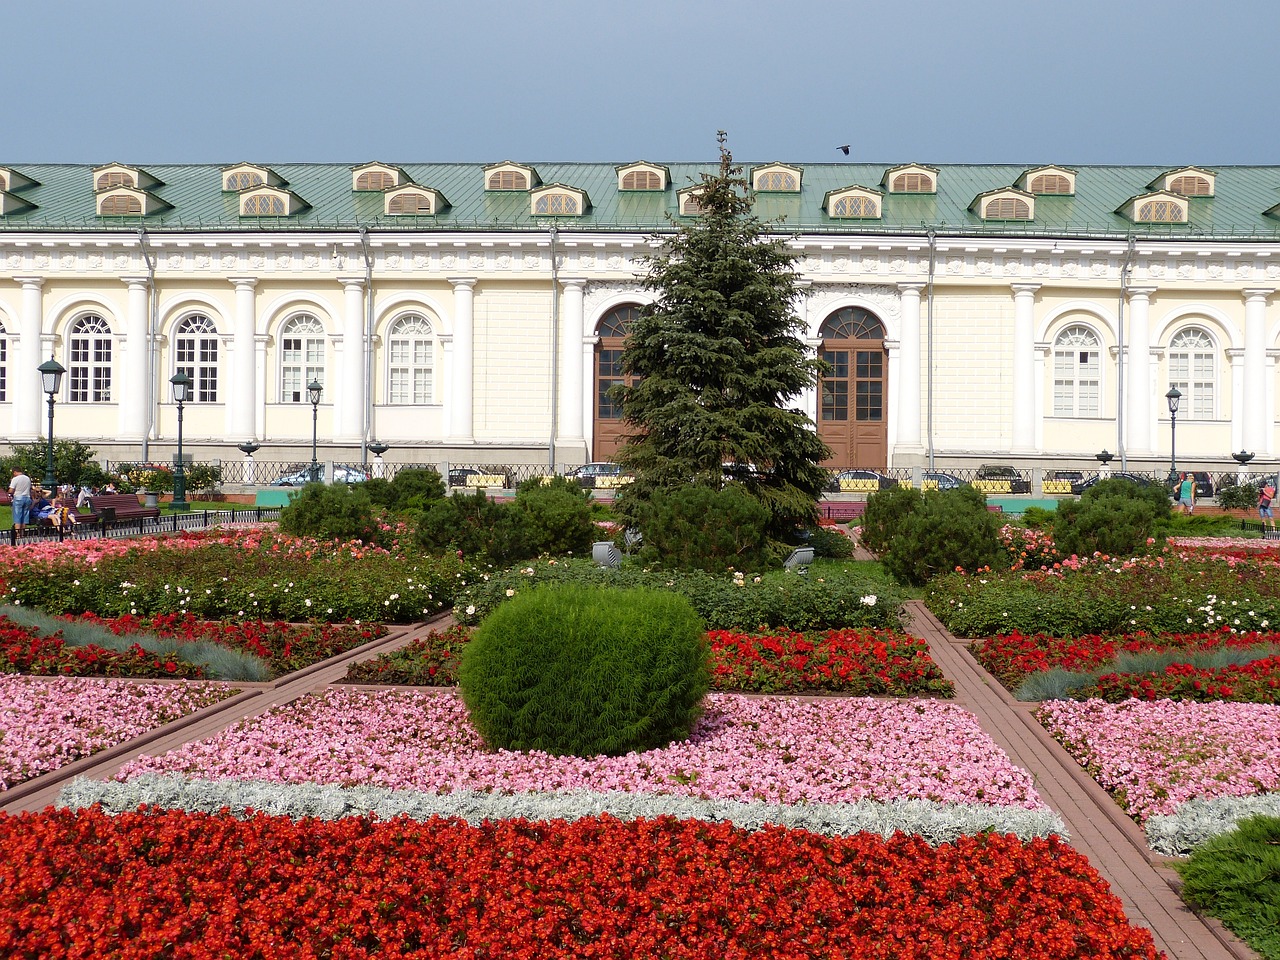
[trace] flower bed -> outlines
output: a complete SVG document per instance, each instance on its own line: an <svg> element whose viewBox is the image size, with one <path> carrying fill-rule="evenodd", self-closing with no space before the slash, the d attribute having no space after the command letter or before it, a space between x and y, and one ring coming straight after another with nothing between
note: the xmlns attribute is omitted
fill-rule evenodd
<svg viewBox="0 0 1280 960"><path fill-rule="evenodd" d="M248 720L208 740L186 745L159 758L141 757L122 768L120 779L146 772L172 772L204 777L377 786L430 792L615 790L717 799L833 803L910 798L1043 809L1028 773L1014 766L967 712L952 704L929 700L819 699L811 701L712 694L690 740L645 753L587 759L486 750L468 720L462 700L450 694L332 689Z"/></svg>
<svg viewBox="0 0 1280 960"><path fill-rule="evenodd" d="M953 687L930 657L926 641L887 630L832 630L820 633L781 632L764 634L716 631L708 632L713 690L798 693L824 691L860 695L953 695ZM446 686L456 683L458 661L469 637L466 627L456 626L416 639L404 647L350 667L345 682Z"/></svg>
<svg viewBox="0 0 1280 960"><path fill-rule="evenodd" d="M231 686L208 683L142 684L122 681L73 678L36 678L0 674L0 791L137 736L147 731L233 695L237 691Z"/></svg>
<svg viewBox="0 0 1280 960"><path fill-rule="evenodd" d="M102 625L117 635L148 634L184 642L206 641L254 655L267 663L273 676L283 675L360 646L386 633L386 627L380 624L352 625L266 623L262 621L226 622L198 621L194 616L173 614L147 618L134 617L104 618L88 615L78 619ZM152 654L136 644L121 652L92 643L79 646L68 646L59 635L41 636L0 616L0 668L26 674L145 678L177 677L204 678L204 668L185 661L180 651Z"/></svg>
<svg viewBox="0 0 1280 960"><path fill-rule="evenodd" d="M1280 706L1234 703L1192 703L1163 700L1151 702L1131 699L1114 705L1098 701L1051 701L1042 706L1036 716L1090 774L1119 801L1126 812L1141 821L1155 814L1170 814L1188 799L1248 795L1280 789Z"/></svg>
<svg viewBox="0 0 1280 960"><path fill-rule="evenodd" d="M622 823L610 817L544 823L510 820L471 826L456 820L372 822L358 816L330 822L153 811L112 816L93 810L0 817L0 953L50 957L111 955L119 958L251 956L271 945L271 957L443 956L496 957L566 956L703 958L821 957L1015 957L1062 958L1157 957L1149 932L1129 926L1119 901L1083 857L1055 838L1027 842L988 834L935 848L908 836L831 838L775 828L752 834L730 826L665 818Z"/></svg>

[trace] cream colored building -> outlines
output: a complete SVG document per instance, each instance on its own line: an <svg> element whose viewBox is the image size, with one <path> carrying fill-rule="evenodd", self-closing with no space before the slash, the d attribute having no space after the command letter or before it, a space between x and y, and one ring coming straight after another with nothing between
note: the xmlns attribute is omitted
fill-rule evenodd
<svg viewBox="0 0 1280 960"><path fill-rule="evenodd" d="M395 462L570 465L610 457L620 428L607 397L629 315L654 297L643 285L644 258L671 224L697 217L697 182L715 164L491 164L0 165L0 420L12 442L44 436L48 411L36 368L52 355L68 370L56 407L55 436L85 440L105 459L168 458L177 433L168 380L180 368L193 375L196 396L185 406L184 443L195 459L239 459L235 444L256 439L262 459L308 459L314 424L307 383L324 384L314 423L323 460L362 462L370 440L390 444ZM780 163L746 165L756 207L795 251L807 343L834 365L820 388L797 398L844 466L967 465L991 460L1051 467L1090 462L1102 448L1124 455L1133 469L1157 469L1169 460L1171 433L1164 393L1174 384L1183 393L1176 438L1179 461L1223 468L1243 448L1261 464L1277 459L1275 362L1280 353L1279 167L1049 167Z"/></svg>

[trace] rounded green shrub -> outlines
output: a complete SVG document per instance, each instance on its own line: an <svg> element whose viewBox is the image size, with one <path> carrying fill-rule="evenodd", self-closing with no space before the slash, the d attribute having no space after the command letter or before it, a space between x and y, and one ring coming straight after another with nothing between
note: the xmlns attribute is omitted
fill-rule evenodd
<svg viewBox="0 0 1280 960"><path fill-rule="evenodd" d="M474 725L491 748L591 757L657 748L688 737L710 682L704 626L688 601L674 593L640 588L622 590L570 584L548 584L525 591L497 607L482 623L463 652L457 680Z"/></svg>
<svg viewBox="0 0 1280 960"><path fill-rule="evenodd" d="M538 479L524 483L518 490L513 506L522 516L522 526L525 539L524 556L531 557L541 555L560 556L573 553L583 553L589 548L597 529L593 523L589 491L558 477L545 484Z"/></svg>
<svg viewBox="0 0 1280 960"><path fill-rule="evenodd" d="M1096 552L1114 556L1128 556L1145 551L1148 538L1153 535L1159 522L1169 518L1171 511L1169 499L1163 488L1157 486L1143 487L1125 480L1112 478L1100 482L1084 494L1078 502L1066 501L1060 503L1053 527L1053 538L1062 556L1091 556Z"/></svg>
<svg viewBox="0 0 1280 960"><path fill-rule="evenodd" d="M280 512L280 529L296 536L344 540L357 539L371 543L376 533L372 504L367 493L358 487L343 484L327 485L320 483L307 483Z"/></svg>
<svg viewBox="0 0 1280 960"><path fill-rule="evenodd" d="M641 529L644 540L640 558L646 562L676 569L697 569L710 571L766 569L772 561L767 531L771 511L757 500L732 484L719 491L707 486L690 484L669 490L655 489L641 511Z"/></svg>
<svg viewBox="0 0 1280 960"><path fill-rule="evenodd" d="M823 527L819 527L812 532L807 542L814 548L815 555L819 557L842 559L853 557L853 543L848 537L838 531Z"/></svg>
<svg viewBox="0 0 1280 960"><path fill-rule="evenodd" d="M870 551L879 554L884 552L906 516L921 506L923 499L921 492L910 487L899 486L884 489L872 494L868 499L866 509L862 518L860 541Z"/></svg>
<svg viewBox="0 0 1280 960"><path fill-rule="evenodd" d="M885 570L902 584L921 585L958 567L973 570L996 563L1001 549L997 533L998 521L986 508L984 496L969 487L946 491L930 491L924 494L918 508L910 511L902 519L881 557Z"/></svg>

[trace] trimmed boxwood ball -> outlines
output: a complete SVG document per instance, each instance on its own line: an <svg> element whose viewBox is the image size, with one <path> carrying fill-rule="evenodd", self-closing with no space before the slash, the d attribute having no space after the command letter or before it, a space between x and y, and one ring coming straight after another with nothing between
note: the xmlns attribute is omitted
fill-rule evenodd
<svg viewBox="0 0 1280 960"><path fill-rule="evenodd" d="M459 669L459 688L474 725L491 748L578 756L615 755L661 747L688 736L710 684L708 651L702 622L686 599L673 593L642 588L620 589L551 583L523 592L488 615L464 650Z"/></svg>

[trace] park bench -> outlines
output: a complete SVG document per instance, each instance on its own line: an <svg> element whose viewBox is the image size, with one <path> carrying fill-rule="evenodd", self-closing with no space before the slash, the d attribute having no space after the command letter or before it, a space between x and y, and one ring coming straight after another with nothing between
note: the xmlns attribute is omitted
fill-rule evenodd
<svg viewBox="0 0 1280 960"><path fill-rule="evenodd" d="M150 508L142 506L134 494L100 494L90 497L88 501L93 514L105 523L144 519L157 519L160 512L158 508Z"/></svg>
<svg viewBox="0 0 1280 960"><path fill-rule="evenodd" d="M53 502L59 512L50 517L35 520L38 526L49 528L63 526L61 519L65 515L69 524L87 524L96 523L100 516L95 512L82 513L76 505L77 496L75 495L57 497Z"/></svg>

